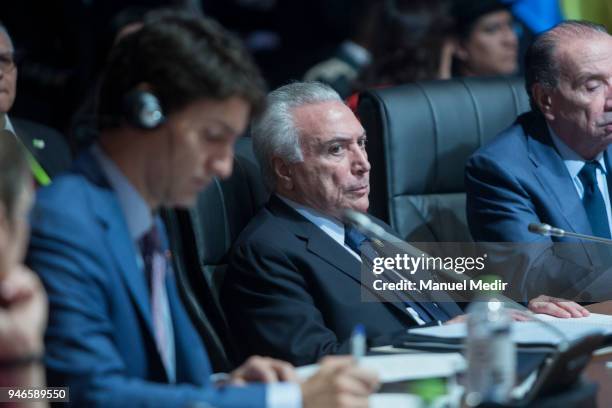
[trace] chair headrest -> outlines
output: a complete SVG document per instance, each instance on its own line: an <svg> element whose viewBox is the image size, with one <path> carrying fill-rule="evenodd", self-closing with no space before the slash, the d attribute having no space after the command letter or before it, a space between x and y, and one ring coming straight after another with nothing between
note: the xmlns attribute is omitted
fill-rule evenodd
<svg viewBox="0 0 612 408"><path fill-rule="evenodd" d="M250 137L243 137L237 142L232 175L226 180L214 179L210 186L199 195L196 205L190 212L197 247L202 265L218 265L225 262L225 258L234 241L242 230L256 213L265 203L269 195L264 186L257 163L254 156Z"/></svg>
<svg viewBox="0 0 612 408"><path fill-rule="evenodd" d="M392 197L407 195L458 193L464 192L464 168L467 158L485 142L510 125L520 114L530 109L523 79L514 77L493 77L489 78L461 78L444 81L419 82L400 86L371 90L361 95L358 110L359 116L368 135L368 154L372 164L371 211L385 219L387 204Z"/></svg>

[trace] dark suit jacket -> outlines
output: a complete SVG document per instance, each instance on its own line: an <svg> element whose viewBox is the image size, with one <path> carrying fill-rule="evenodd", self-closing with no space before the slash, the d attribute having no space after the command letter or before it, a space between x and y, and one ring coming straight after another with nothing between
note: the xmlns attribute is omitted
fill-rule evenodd
<svg viewBox="0 0 612 408"><path fill-rule="evenodd" d="M384 342L416 323L402 303L363 302L361 291L361 263L343 247L273 194L268 203L241 233L232 251L226 276L221 292L221 301L228 318L230 329L238 343L237 347L243 358L253 353L277 357L299 365L311 363L328 354L349 353L350 334L357 323L365 324L367 337L375 342ZM452 316L462 313L455 303L445 305Z"/></svg>
<svg viewBox="0 0 612 408"><path fill-rule="evenodd" d="M17 135L22 142L43 168L49 176L52 179L62 172L68 169L72 161L70 150L67 142L63 136L55 130L46 126L26 120L13 118L10 118Z"/></svg>
<svg viewBox="0 0 612 408"><path fill-rule="evenodd" d="M593 234L583 205L562 159L554 146L543 116L529 111L517 119L516 123L473 154L467 162L465 179L467 195L467 218L472 236L477 241L527 243L520 249L531 248L527 263L539 262L538 273L527 273L519 279L530 297L543 293L558 296L574 296L599 278L597 269L607 262L601 258L597 247L571 238L553 238L537 235L528 231L529 223L546 223L566 230L584 234ZM612 167L608 159L612 153L612 146L606 152L609 191L612 186ZM551 245L558 242L566 244Z"/></svg>
<svg viewBox="0 0 612 408"><path fill-rule="evenodd" d="M46 341L46 362L49 386L70 386L70 400L76 406L145 406L152 407L189 406L202 401L218 407L262 407L266 404L264 386L253 386L220 390L211 385L209 378L211 371L207 354L179 297L173 275L168 275L167 288L175 336L177 384L169 385L154 338L148 288L145 275L137 263L137 250L131 238L120 204L93 156L87 152L75 164L73 171L59 177L49 186L40 190L32 216L32 236L27 262L41 276L49 297L50 310Z"/></svg>

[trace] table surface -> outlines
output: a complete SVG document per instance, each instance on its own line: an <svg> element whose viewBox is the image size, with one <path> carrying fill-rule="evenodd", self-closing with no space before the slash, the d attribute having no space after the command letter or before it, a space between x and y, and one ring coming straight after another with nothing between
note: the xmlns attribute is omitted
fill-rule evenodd
<svg viewBox="0 0 612 408"><path fill-rule="evenodd" d="M586 377L598 383L599 386L597 399L599 407L608 407L612 406L612 368L607 368L605 363L612 360L612 354L603 354L605 355L594 356L592 360L585 371ZM589 305L587 308L592 312L612 315L612 301L611 301Z"/></svg>

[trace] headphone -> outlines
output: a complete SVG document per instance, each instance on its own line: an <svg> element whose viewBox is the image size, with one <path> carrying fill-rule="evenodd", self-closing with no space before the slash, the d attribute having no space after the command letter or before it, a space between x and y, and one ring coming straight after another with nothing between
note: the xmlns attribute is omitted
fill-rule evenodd
<svg viewBox="0 0 612 408"><path fill-rule="evenodd" d="M166 118L158 98L152 92L135 89L127 93L123 99L123 115L127 122L138 128L148 130L152 130L158 127L164 122Z"/></svg>

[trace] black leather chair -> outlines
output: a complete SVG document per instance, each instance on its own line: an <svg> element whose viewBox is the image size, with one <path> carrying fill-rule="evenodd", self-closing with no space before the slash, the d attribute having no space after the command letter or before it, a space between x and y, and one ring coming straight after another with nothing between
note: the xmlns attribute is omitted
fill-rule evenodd
<svg viewBox="0 0 612 408"><path fill-rule="evenodd" d="M510 125L518 115L530 108L522 78L468 78L417 83L388 88L371 90L361 95L357 111L368 136L367 149L372 166L371 177L370 213L386 221L406 240L414 242L464 242L472 240L467 225L465 213L464 166L468 157L485 142Z"/></svg>
<svg viewBox="0 0 612 408"><path fill-rule="evenodd" d="M218 299L218 293L227 265L227 256L232 244L244 227L267 200L268 194L261 179L259 169L253 153L250 138L242 137L237 144L232 176L226 180L214 179L211 185L199 195L196 206L190 210L166 211L165 217L174 256L174 267L182 297L203 339L215 371L228 371L238 363L234 356L232 341L227 328L227 324Z"/></svg>

